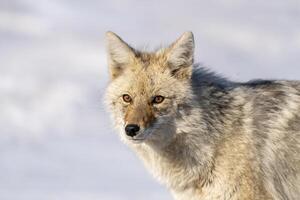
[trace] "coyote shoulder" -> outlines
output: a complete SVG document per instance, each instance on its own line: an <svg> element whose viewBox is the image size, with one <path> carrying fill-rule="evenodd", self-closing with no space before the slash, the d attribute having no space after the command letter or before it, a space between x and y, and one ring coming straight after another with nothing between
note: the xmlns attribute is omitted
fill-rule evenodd
<svg viewBox="0 0 300 200"><path fill-rule="evenodd" d="M134 150L154 176L168 187L175 199L180 200L300 200L300 81L258 80L243 83L231 82L194 64L194 40L192 32L186 32L169 47L160 49L154 52L144 52L134 49L111 31L106 34L108 61L111 80L106 91L106 103L113 116L113 120L122 140Z"/></svg>

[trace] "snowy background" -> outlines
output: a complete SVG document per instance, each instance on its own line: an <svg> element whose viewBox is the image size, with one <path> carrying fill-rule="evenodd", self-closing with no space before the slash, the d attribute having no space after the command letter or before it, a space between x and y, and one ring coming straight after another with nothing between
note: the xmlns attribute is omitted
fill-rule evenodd
<svg viewBox="0 0 300 200"><path fill-rule="evenodd" d="M108 1L94 0L0 0L0 200L159 200L171 200L169 193L153 179L144 168L142 164L128 148L119 141L117 134L113 132L102 102L103 93L108 80L104 44L104 35L107 30L115 31L134 46L151 48L172 42L185 31L190 30L194 32L196 43L196 59L212 69L234 80L240 81L255 78L269 78L300 79L300 0L244 1L240 0L202 1L171 1L113 0Z"/></svg>

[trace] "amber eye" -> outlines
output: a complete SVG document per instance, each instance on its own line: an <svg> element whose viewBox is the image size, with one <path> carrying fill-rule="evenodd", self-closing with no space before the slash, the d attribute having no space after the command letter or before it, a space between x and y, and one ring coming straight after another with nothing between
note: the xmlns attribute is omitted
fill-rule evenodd
<svg viewBox="0 0 300 200"><path fill-rule="evenodd" d="M164 101L164 97L159 95L160 96L155 96L152 102L153 103L158 104L163 102Z"/></svg>
<svg viewBox="0 0 300 200"><path fill-rule="evenodd" d="M133 100L132 99L128 94L124 94L123 97L123 101L127 103L129 103Z"/></svg>

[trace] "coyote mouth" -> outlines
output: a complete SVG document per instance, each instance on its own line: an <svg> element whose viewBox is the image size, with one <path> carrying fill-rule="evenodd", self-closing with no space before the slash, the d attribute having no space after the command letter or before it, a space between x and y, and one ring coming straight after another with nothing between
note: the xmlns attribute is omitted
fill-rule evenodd
<svg viewBox="0 0 300 200"><path fill-rule="evenodd" d="M141 143L147 140L150 135L151 135L152 131L147 131L147 130L143 132L138 134L138 135L135 136L131 138L129 138L129 140L135 143Z"/></svg>
<svg viewBox="0 0 300 200"><path fill-rule="evenodd" d="M136 139L132 138L128 140L130 140L130 141L136 144L137 144L141 143L145 141L145 139Z"/></svg>

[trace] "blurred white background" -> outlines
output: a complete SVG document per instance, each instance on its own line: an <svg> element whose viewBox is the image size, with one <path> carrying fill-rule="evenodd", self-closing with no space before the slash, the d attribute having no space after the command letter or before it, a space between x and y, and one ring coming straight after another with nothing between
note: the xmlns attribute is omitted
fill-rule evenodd
<svg viewBox="0 0 300 200"><path fill-rule="evenodd" d="M203 63L211 69L237 81L244 81L252 78L285 79L300 79L300 0L241 1L243 0L180 1L170 0L166 1L118 0L103 1L99 0L82 1L76 0L0 0L0 200L144 200L166 200L171 198L166 189L155 181L144 168L142 164L128 148L120 142L116 134L112 129L108 115L103 107L102 98L108 79L104 42L104 35L107 30L113 30L135 47L146 47L152 48L170 43L185 31L190 30L194 32L196 43L196 60Z"/></svg>

